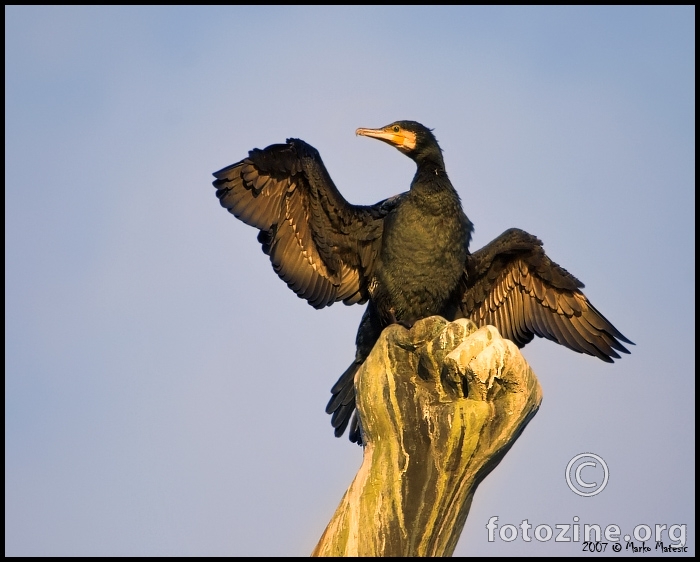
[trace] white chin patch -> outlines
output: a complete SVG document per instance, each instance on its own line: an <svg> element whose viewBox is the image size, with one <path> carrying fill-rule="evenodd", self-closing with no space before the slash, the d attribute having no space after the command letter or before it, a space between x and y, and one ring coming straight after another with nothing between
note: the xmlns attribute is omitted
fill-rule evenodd
<svg viewBox="0 0 700 562"><path fill-rule="evenodd" d="M416 143L416 136L414 132L405 131L402 146L402 148L408 151L415 149Z"/></svg>

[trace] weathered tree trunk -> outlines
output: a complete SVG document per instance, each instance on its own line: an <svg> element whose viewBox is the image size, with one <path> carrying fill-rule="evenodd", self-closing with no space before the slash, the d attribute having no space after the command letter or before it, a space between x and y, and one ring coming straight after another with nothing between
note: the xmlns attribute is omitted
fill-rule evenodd
<svg viewBox="0 0 700 562"><path fill-rule="evenodd" d="M449 323L438 316L417 322L410 331L398 325L386 328L356 378L357 404L361 419L365 443L363 463L315 549L313 556L443 556L452 554L462 531L477 485L500 461L538 409L542 395L536 378L515 345L501 337L495 328L490 326L479 329L468 319Z"/></svg>

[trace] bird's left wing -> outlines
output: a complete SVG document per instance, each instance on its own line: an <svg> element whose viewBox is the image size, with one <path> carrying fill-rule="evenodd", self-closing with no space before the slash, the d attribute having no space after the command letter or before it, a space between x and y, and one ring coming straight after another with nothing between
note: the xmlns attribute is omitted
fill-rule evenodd
<svg viewBox="0 0 700 562"><path fill-rule="evenodd" d="M460 304L462 314L480 326L488 324L496 327L503 336L521 347L531 341L535 335L554 341L575 351L595 356L606 362L613 362L613 358L621 358L617 352L630 353L620 342L633 343L619 332L589 301L581 291L583 284L571 274L548 258L538 238L518 229L510 229L483 248L468 257L463 280L463 292Z"/></svg>
<svg viewBox="0 0 700 562"><path fill-rule="evenodd" d="M222 206L244 222L260 230L258 237L265 253L269 255L275 271L299 297L306 299L313 307L322 308L339 300L351 305L369 299L368 286L374 261L379 250L383 228L383 219L393 206L394 198L371 206L350 205L340 194L330 177L316 149L299 139L288 139L286 143L250 151L248 158L214 173L216 192Z"/></svg>

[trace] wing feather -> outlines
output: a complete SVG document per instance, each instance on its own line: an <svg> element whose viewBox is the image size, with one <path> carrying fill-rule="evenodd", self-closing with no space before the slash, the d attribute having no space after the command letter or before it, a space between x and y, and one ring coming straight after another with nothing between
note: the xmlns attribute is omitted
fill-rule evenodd
<svg viewBox="0 0 700 562"><path fill-rule="evenodd" d="M334 185L317 151L305 142L297 139L288 139L286 143L253 150L248 157L215 173L216 194L221 204L239 219L261 231L258 237L264 252L269 255L274 270L298 296L305 299L314 307L321 308L340 300L348 304L368 301L368 288L383 231L383 219L395 205L392 199L370 206L356 206L348 203Z"/></svg>
<svg viewBox="0 0 700 562"><path fill-rule="evenodd" d="M608 363L621 357L617 352L630 353L621 342L633 343L624 336L592 305L581 291L584 284L547 257L538 239L522 230L511 229L482 249L468 257L463 280L463 292L460 305L462 314L480 324L491 323L521 348L536 336L547 338L578 352L598 357Z"/></svg>

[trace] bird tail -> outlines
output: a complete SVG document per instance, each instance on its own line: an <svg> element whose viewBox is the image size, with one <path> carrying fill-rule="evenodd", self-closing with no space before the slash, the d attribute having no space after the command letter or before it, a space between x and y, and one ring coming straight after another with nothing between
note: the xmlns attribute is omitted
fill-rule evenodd
<svg viewBox="0 0 700 562"><path fill-rule="evenodd" d="M331 390L332 396L326 408L326 413L332 414L331 423L335 430L334 432L336 437L342 436L349 424L350 426L349 437L350 441L362 445L362 439L358 416L355 407L355 395L354 380L356 374L364 361L356 359L345 371L340 377Z"/></svg>

